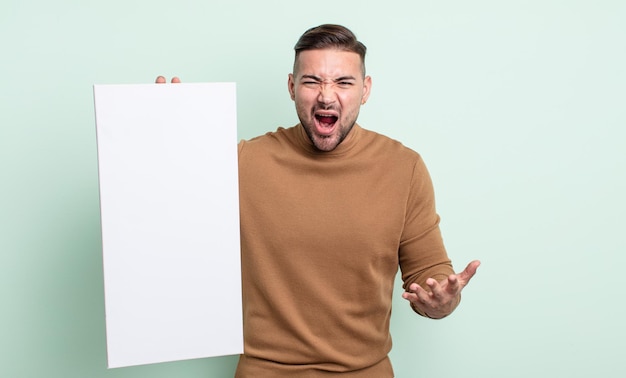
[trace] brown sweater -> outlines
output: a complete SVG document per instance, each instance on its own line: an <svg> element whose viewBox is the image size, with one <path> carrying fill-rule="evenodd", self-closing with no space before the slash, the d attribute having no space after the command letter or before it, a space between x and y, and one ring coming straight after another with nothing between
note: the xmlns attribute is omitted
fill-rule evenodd
<svg viewBox="0 0 626 378"><path fill-rule="evenodd" d="M244 328L245 349L236 373L236 377L326 377L342 372L341 377L393 377L393 371L387 356L392 346L389 330L394 279L400 265L405 288L414 281L422 285L429 276L439 280L454 272L441 240L430 178L420 156L398 142L355 125L349 135L333 152L316 151L300 126L287 128L239 143L240 199Z"/></svg>

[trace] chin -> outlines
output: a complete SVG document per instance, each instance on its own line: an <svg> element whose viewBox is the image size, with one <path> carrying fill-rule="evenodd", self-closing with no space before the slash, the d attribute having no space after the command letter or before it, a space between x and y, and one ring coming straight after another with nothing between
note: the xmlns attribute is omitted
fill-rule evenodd
<svg viewBox="0 0 626 378"><path fill-rule="evenodd" d="M340 138L334 134L333 136L325 137L315 136L312 141L315 147L319 150L325 152L329 152L335 149L341 142Z"/></svg>

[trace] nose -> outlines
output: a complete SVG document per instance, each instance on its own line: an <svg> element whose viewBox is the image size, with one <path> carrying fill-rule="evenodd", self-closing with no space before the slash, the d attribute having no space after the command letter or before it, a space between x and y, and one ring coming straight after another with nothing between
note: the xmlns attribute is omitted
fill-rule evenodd
<svg viewBox="0 0 626 378"><path fill-rule="evenodd" d="M318 97L318 101L323 104L330 104L334 102L335 98L335 94L334 83L330 83L326 81L320 83L320 89Z"/></svg>

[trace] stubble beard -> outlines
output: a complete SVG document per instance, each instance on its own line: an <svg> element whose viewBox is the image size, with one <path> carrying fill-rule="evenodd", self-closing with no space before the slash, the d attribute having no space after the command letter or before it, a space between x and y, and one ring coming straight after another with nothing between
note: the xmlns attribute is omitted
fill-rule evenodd
<svg viewBox="0 0 626 378"><path fill-rule="evenodd" d="M322 152L328 152L332 151L338 147L345 139L353 127L355 123L353 123L347 128L343 128L339 129L337 134L332 135L328 136L322 136L315 134L313 125L308 125L301 121L301 123L306 133L310 140L313 144L316 149Z"/></svg>
<svg viewBox="0 0 626 378"><path fill-rule="evenodd" d="M315 126L314 124L315 120L314 111L313 111L310 118L310 122L305 121L303 116L298 115L300 122L304 129L309 139L317 150L323 152L330 152L337 148L346 138L356 123L356 117L347 124L350 126L344 127L340 124L337 129L337 133L329 136L321 136L315 133ZM340 115L336 122L341 122L341 116Z"/></svg>

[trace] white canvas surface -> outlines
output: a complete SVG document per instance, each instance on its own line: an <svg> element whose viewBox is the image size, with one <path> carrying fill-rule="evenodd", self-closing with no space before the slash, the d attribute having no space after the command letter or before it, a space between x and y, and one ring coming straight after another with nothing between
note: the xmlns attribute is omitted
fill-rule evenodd
<svg viewBox="0 0 626 378"><path fill-rule="evenodd" d="M235 83L204 83L196 84L94 85L98 147L108 362L109 368L243 353L241 290Z"/></svg>

